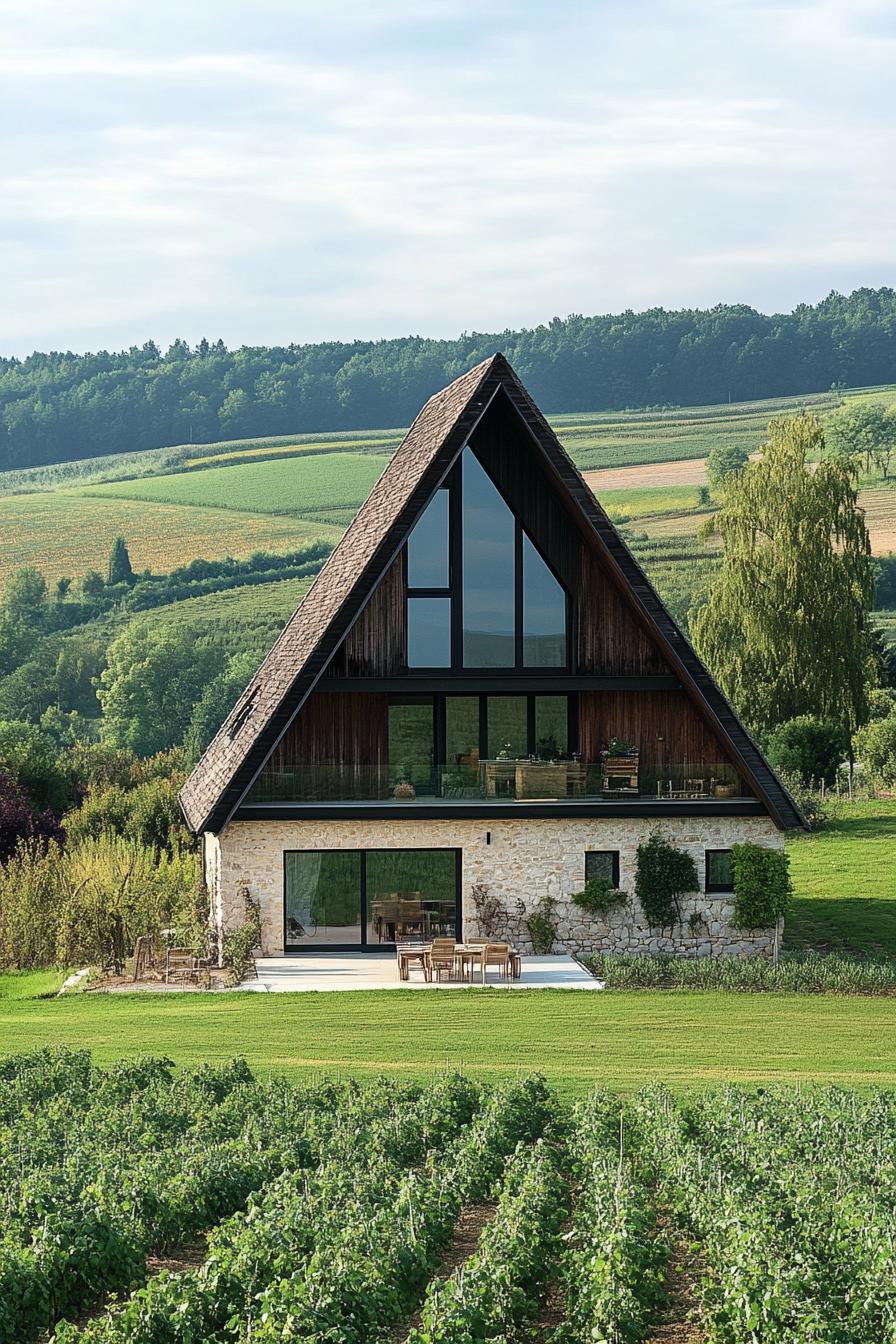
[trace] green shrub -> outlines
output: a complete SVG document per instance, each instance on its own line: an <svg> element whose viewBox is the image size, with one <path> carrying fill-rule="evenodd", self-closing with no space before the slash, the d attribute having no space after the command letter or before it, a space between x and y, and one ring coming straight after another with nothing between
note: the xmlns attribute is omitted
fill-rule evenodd
<svg viewBox="0 0 896 1344"><path fill-rule="evenodd" d="M635 882L635 891L649 926L655 928L670 928L681 919L680 899L683 895L699 890L699 879L696 865L691 855L671 844L659 831L654 831L646 842L638 846Z"/></svg>
<svg viewBox="0 0 896 1344"><path fill-rule="evenodd" d="M871 774L887 786L896 785L896 715L872 721L857 733L855 739L855 748L857 757Z"/></svg>
<svg viewBox="0 0 896 1344"><path fill-rule="evenodd" d="M756 844L732 845L735 901L732 922L737 927L753 929L771 927L785 914L792 891L788 857L783 851Z"/></svg>
<svg viewBox="0 0 896 1344"><path fill-rule="evenodd" d="M617 906L625 904L627 900L626 892L615 887L611 879L603 875L589 879L581 891L571 894L572 902L588 913L594 915L604 915Z"/></svg>
<svg viewBox="0 0 896 1344"><path fill-rule="evenodd" d="M549 895L543 895L536 908L526 919L526 925L532 945L534 955L547 955L552 951L557 935L557 922L555 916L556 901Z"/></svg>
<svg viewBox="0 0 896 1344"><path fill-rule="evenodd" d="M773 731L768 738L767 754L773 765L800 779L805 786L822 779L830 785L835 779L838 766L847 757L849 745L847 733L841 725L821 720L811 715L801 715L786 722Z"/></svg>
<svg viewBox="0 0 896 1344"><path fill-rule="evenodd" d="M768 957L697 957L687 958L665 955L626 956L614 954L594 954L583 959L595 976L604 981L610 990L691 990L757 992L828 993L896 996L896 959L858 957L840 953L822 954L784 954L776 964Z"/></svg>

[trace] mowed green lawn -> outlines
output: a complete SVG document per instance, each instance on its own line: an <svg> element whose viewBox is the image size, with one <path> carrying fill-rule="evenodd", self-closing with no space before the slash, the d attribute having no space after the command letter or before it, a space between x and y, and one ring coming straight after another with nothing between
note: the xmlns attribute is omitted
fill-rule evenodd
<svg viewBox="0 0 896 1344"><path fill-rule="evenodd" d="M0 1054L52 1044L90 1047L101 1064L136 1053L166 1054L182 1064L245 1055L255 1070L299 1078L322 1074L422 1076L456 1065L486 1078L539 1069L567 1096L601 1083L624 1092L659 1079L678 1091L728 1080L752 1084L787 1081L896 1085L896 999L705 992L520 991L503 989L204 995L198 993L78 994L60 999L32 997L55 994L62 976L43 973L0 977ZM844 805L842 816L827 830L788 842L796 895L786 934L789 946L822 945L896 953L896 800Z"/></svg>
<svg viewBox="0 0 896 1344"><path fill-rule="evenodd" d="M137 1053L163 1054L184 1065L245 1055L253 1069L298 1078L324 1074L426 1076L452 1066L489 1079L537 1069L568 1096L602 1084L625 1092L659 1079L678 1091L730 1080L751 1084L787 1081L896 1085L896 1001L890 999L701 993L622 993L489 988L465 990L344 992L293 994L80 994L71 998L23 1001L0 998L0 1053L58 1044L90 1048L99 1064Z"/></svg>
<svg viewBox="0 0 896 1344"><path fill-rule="evenodd" d="M838 818L819 832L796 838L788 843L795 898L787 923L785 939L787 946L809 946L821 949L882 952L896 957L896 799L843 804Z"/></svg>

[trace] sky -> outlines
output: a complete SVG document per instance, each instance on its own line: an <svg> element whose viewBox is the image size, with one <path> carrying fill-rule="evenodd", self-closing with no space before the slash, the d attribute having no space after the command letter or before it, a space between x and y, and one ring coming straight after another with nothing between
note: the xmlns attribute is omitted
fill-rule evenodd
<svg viewBox="0 0 896 1344"><path fill-rule="evenodd" d="M535 325L559 315L744 302L770 313L863 285L896 284L896 0L591 0L340 0L153 0L0 0L0 353L22 355L33 349L94 349L221 337L230 345L485 332Z"/></svg>

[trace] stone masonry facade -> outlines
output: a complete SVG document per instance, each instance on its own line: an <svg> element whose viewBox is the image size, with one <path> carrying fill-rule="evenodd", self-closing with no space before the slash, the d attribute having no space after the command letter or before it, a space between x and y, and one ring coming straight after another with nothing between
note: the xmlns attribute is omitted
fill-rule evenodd
<svg viewBox="0 0 896 1344"><path fill-rule="evenodd" d="M206 834L206 871L220 930L240 924L245 916L244 888L260 906L263 954L283 955L283 854L290 850L442 847L462 850L462 932L469 936L490 934L477 923L473 887L482 883L507 913L506 935L524 952L532 951L525 921L546 895L553 899L557 934L554 949L578 953L603 951L628 955L666 953L688 957L772 955L783 929L746 930L733 927L731 894L695 892L682 899L682 923L670 931L647 927L633 890L637 847L655 829L694 858L702 882L705 871L705 852L747 842L782 849L783 836L770 819L760 817L670 818L656 819L417 820L230 822L218 836ZM569 899L584 886L585 853L590 850L619 850L620 887L628 894L627 902L603 916L590 916Z"/></svg>

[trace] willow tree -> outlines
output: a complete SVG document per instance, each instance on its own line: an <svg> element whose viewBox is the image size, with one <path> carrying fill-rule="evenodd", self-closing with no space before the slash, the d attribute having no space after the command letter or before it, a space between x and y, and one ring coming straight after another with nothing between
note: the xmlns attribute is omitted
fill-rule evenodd
<svg viewBox="0 0 896 1344"><path fill-rule="evenodd" d="M761 457L727 479L720 509L710 527L723 538L722 572L692 622L694 645L731 699L753 728L768 728L805 713L839 723L850 733L867 719L867 696L874 669L869 614L874 593L869 539L862 510L858 506L855 468L846 458L826 455L823 430L814 414L772 420Z"/></svg>

